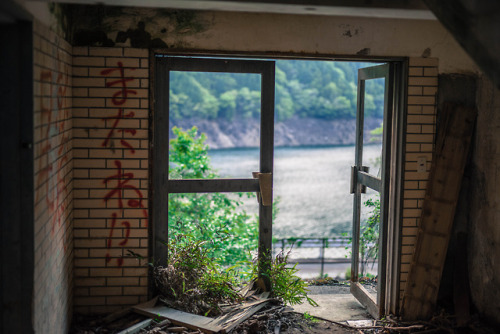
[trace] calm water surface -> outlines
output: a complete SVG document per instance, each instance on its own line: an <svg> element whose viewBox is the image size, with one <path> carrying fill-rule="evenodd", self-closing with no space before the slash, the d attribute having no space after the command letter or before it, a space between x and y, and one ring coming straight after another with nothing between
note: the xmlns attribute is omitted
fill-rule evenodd
<svg viewBox="0 0 500 334"><path fill-rule="evenodd" d="M288 237L322 237L335 236L351 230L353 196L349 193L350 181L350 168L354 163L354 146L337 146L335 147L315 147L275 148L274 175L274 198L279 200L278 206L279 212L273 226L273 233L277 238ZM251 171L258 171L259 159L259 149L225 149L223 150L210 150L210 156L213 167L218 170L221 177L251 178ZM381 145L364 145L364 161L374 161L381 153ZM245 199L244 207L247 212L258 213L258 205L255 199Z"/></svg>

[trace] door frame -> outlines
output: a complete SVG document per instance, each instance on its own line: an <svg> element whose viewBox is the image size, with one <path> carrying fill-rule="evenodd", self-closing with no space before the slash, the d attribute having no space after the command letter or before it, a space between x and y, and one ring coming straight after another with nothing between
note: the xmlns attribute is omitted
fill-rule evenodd
<svg viewBox="0 0 500 334"><path fill-rule="evenodd" d="M404 153L405 103L406 87L405 82L407 64L402 62L388 62L382 65L360 69L358 79L358 95L355 166L353 167L351 192L354 192L351 280L351 292L367 309L376 319L389 313L397 314L399 307L399 298L401 233L402 209L403 201L401 197L402 191L404 168ZM359 249L359 227L362 187L369 187L381 193L379 241L377 301L376 301L358 281ZM364 81L378 78L385 78L384 123L381 175L379 179L367 173L362 165L363 125L364 114L359 111L364 105Z"/></svg>
<svg viewBox="0 0 500 334"><path fill-rule="evenodd" d="M377 63L390 63L394 65L393 113L392 123L390 177L392 181L389 187L388 243L387 248L390 255L387 262L386 277L385 314L399 314L400 294L401 238L403 202L404 170L406 139L407 97L408 73L408 57L387 56L336 55L321 53L304 53L290 52L284 53L245 51L233 50L235 51L205 50L182 48L158 48L150 50L150 101L154 101L156 84L154 79L155 67L155 59L156 55L195 57L205 57L259 59L287 59L329 61L366 62ZM151 213L154 206L153 200L153 180L149 184L150 193L149 199L150 211L150 217L155 217ZM153 223L149 225L150 231L149 254L153 254ZM154 103L152 104L150 118L153 130L154 126ZM150 274L150 293L152 293L152 283ZM152 175L154 167L150 165L150 175ZM151 146L151 155L154 150Z"/></svg>
<svg viewBox="0 0 500 334"><path fill-rule="evenodd" d="M272 252L272 182L274 147L275 62L267 60L250 60L186 57L179 57L159 54L154 57L154 103L152 143L152 156L153 160L152 173L152 187L154 195L152 199L152 215L153 221L151 233L151 259L153 263L168 263L168 194L173 193L203 193L226 192L256 192L259 197L259 230L258 253L259 274L268 290L271 282L262 273L266 272ZM244 179L200 179L170 180L168 174L169 158L169 103L170 71L226 73L253 73L261 75L260 164L259 170L255 176ZM267 190L264 195L263 188Z"/></svg>

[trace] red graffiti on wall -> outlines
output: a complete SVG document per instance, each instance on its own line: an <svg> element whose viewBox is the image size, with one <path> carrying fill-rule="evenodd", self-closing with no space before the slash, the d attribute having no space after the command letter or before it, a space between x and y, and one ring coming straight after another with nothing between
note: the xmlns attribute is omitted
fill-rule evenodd
<svg viewBox="0 0 500 334"><path fill-rule="evenodd" d="M143 195L139 188L129 183L134 179L134 174L130 172L126 173L123 171L122 164L119 160L115 160L114 163L116 167L116 174L108 177L103 180L104 184L109 185L112 181L114 184L104 197L104 201L107 202L112 198L116 198L118 202L118 207L122 212L126 208L141 208L143 217L147 218L148 214L143 202ZM112 222L107 244L108 251L106 255L106 261L108 264L111 260L110 250L112 246L112 242L117 218L117 212L112 212ZM123 247L127 244L130 234L130 224L127 220L120 223L125 227L125 236L118 245ZM132 191L137 197L132 199L124 200L124 193L127 189ZM119 267L123 264L123 259L122 256L116 260Z"/></svg>
<svg viewBox="0 0 500 334"><path fill-rule="evenodd" d="M65 177L65 167L68 161L66 154L69 150L68 146L69 138L66 129L69 112L65 103L68 80L68 75L63 73L59 73L55 82L52 71L42 71L39 78L40 84L40 109L41 115L40 122L44 130L41 134L41 138L36 138L41 141L40 153L37 166L38 173L35 180L36 188L35 199L37 203L44 196L51 227L51 233L54 234L56 226L60 226L65 218L66 208L65 200L68 194ZM63 237L64 249L66 250L66 241Z"/></svg>
<svg viewBox="0 0 500 334"><path fill-rule="evenodd" d="M117 218L117 214L113 212L112 217L112 222L110 231L107 243L107 246L108 250L111 249L112 245L113 236L115 229ZM118 245L123 246L127 244L130 234L130 223L127 221L122 221L121 223L125 228L125 238ZM123 265L123 257L119 257L117 260L118 267ZM112 258L108 251L106 255L106 263L110 262Z"/></svg>
<svg viewBox="0 0 500 334"><path fill-rule="evenodd" d="M112 180L116 180L117 183L115 187L105 195L104 200L106 202L110 199L115 196L118 198L118 205L120 209L124 209L123 202L123 190L130 189L134 191L139 199L129 199L127 203L130 208L144 208L143 201L143 196L141 191L136 187L132 185L128 184L134 177L134 173L124 173L122 169L122 165L119 160L115 160L114 163L117 170L117 174L105 178L103 182L106 184Z"/></svg>
<svg viewBox="0 0 500 334"><path fill-rule="evenodd" d="M136 129L116 129L119 124L120 120L127 118L133 118L136 114L132 111L125 115L123 109L119 107L118 112L118 116L109 117L102 120L114 120L112 128L108 133L106 138L103 142L101 146L106 147L110 144L110 140L113 136L116 131L121 133L126 132L124 133L129 133L133 136L137 133ZM131 153L135 153L135 150L129 142L121 138L120 142L123 146L130 150Z"/></svg>
<svg viewBox="0 0 500 334"><path fill-rule="evenodd" d="M111 87L116 85L121 86L119 90L114 93L112 99L112 103L117 106L121 106L126 102L128 98L128 94L136 95L138 93L134 90L128 89L126 83L133 80L133 78L126 78L124 75L124 68L122 62L117 62L118 68L112 68L101 71L101 75L108 75L114 72L119 71L120 79L106 83L106 87ZM131 68L130 70L136 70Z"/></svg>
<svg viewBox="0 0 500 334"><path fill-rule="evenodd" d="M105 122L111 122L111 127L101 145L114 150L115 146L111 140L118 134L130 134L132 137L136 135L137 130L133 128L125 128L120 126L122 121L126 119L133 119L135 115L134 111L125 112L123 106L131 95L137 95L136 90L128 88L127 84L135 79L125 77L125 69L122 62L117 62L117 67L103 70L99 73L104 76L109 76L118 74L118 79L106 82L106 87L116 87L117 89L113 94L111 100L112 104L117 107L117 115L101 119ZM118 200L118 209L122 213L128 208L142 209L142 216L147 220L148 214L144 204L144 197L140 189L131 183L135 177L132 172L124 172L121 160L115 160L116 173L104 179L103 182L107 186L113 185L105 195L103 201L107 203L114 198ZM130 233L130 223L125 220L120 221L117 210L111 215L111 226L106 246L108 250L106 257L106 263L110 263L112 259L110 253L113 243L116 226L118 222L123 226L125 235L117 246L124 246L128 244ZM122 137L119 141L122 147L128 150L131 154L135 154L136 150L131 143ZM125 190L130 190L134 198L124 199ZM123 265L123 257L118 257L117 262L118 267ZM128 70L135 70L131 68Z"/></svg>
<svg viewBox="0 0 500 334"><path fill-rule="evenodd" d="M109 75L115 72L119 72L119 79L114 81L110 81L106 83L106 87L119 86L119 89L112 95L112 104L119 107L127 102L129 94L132 95L137 95L136 91L127 87L127 82L133 81L133 78L126 78L124 72L123 62L117 62L118 67L102 70L100 75ZM111 146L111 140L116 132L121 133L130 133L133 137L136 133L136 129L117 129L121 120L128 118L133 118L136 114L132 111L126 114L124 114L123 108L119 108L116 116L105 118L102 120L114 120L112 127L108 133L106 138L101 145L105 147ZM131 151L131 153L135 153L135 150L129 142L121 138L120 143L125 147Z"/></svg>

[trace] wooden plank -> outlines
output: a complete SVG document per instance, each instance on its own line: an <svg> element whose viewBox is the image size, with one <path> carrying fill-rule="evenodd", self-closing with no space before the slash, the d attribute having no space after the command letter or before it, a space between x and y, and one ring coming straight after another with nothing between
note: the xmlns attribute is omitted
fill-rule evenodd
<svg viewBox="0 0 500 334"><path fill-rule="evenodd" d="M118 333L119 334L133 334L138 333L143 329L149 326L153 321L152 319L147 319L143 321L136 324L131 327L124 330Z"/></svg>
<svg viewBox="0 0 500 334"><path fill-rule="evenodd" d="M222 331L223 327L214 323L214 319L177 310L165 306L147 307L136 307L133 308L135 312L154 318L168 319L174 324L196 330L200 330L205 333L218 333Z"/></svg>
<svg viewBox="0 0 500 334"><path fill-rule="evenodd" d="M262 303L246 308L242 309L239 313L235 315L229 320L227 322L224 326L223 331L227 333L249 318L254 314L264 307L269 301L265 300L267 301L262 301Z"/></svg>
<svg viewBox="0 0 500 334"><path fill-rule="evenodd" d="M442 122L436 143L436 149L422 210L419 232L403 298L402 313L405 319L409 320L426 319L431 317L435 306L447 250L461 184L477 113L475 109L447 103L443 105Z"/></svg>
<svg viewBox="0 0 500 334"><path fill-rule="evenodd" d="M362 305L366 307L368 312L377 320L380 316L380 311L376 301L370 293L358 282L351 282L350 291L353 295Z"/></svg>
<svg viewBox="0 0 500 334"><path fill-rule="evenodd" d="M169 180L168 185L168 189L169 193L204 193L227 192L260 192L259 180L255 179L185 179L183 180Z"/></svg>

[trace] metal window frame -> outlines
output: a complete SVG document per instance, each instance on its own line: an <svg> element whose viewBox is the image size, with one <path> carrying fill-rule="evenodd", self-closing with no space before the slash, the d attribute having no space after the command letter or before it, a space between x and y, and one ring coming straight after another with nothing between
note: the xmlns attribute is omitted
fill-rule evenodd
<svg viewBox="0 0 500 334"><path fill-rule="evenodd" d="M274 145L274 95L275 65L274 61L201 58L185 57L171 57L156 55L154 59L154 84L153 95L154 107L153 111L152 156L153 160L152 173L152 224L150 246L151 262L156 263L167 263L168 259L167 241L168 237L168 193L198 193L221 192L260 192L259 180L254 178L238 179L172 180L168 177L169 136L169 75L171 71L211 72L228 73L255 73L261 75L261 108L260 131L260 162L259 173L273 173ZM272 206L266 206L260 200L259 209L259 237L258 254L261 273L265 271L265 264L269 263L272 249ZM266 287L270 288L269 283L265 278Z"/></svg>
<svg viewBox="0 0 500 334"><path fill-rule="evenodd" d="M389 62L382 65L360 69L358 77L358 98L355 167L353 167L353 188L354 194L352 257L351 272L351 293L363 304L374 317L380 317L388 313L397 314L399 307L399 289L400 255L401 243L400 239L402 202L401 198L403 181L404 147L404 128L405 122L404 95L406 88L404 81L407 66L406 62ZM380 232L379 260L377 300L374 299L358 281L360 218L361 195L363 187L368 187L381 193ZM378 78L385 78L384 131L383 137L382 168L382 176L378 178L366 172L362 165L363 126L364 116L360 111L364 106L364 93L365 81Z"/></svg>

